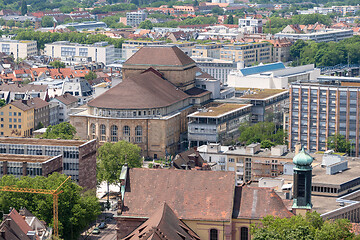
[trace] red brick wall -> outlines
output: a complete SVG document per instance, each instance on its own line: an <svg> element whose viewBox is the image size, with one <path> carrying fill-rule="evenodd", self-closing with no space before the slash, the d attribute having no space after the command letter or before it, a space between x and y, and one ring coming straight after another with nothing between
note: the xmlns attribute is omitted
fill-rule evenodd
<svg viewBox="0 0 360 240"><path fill-rule="evenodd" d="M97 181L96 180L96 161L97 141L95 140L92 141L87 143L79 147L79 185L85 188L86 189L95 189Z"/></svg>
<svg viewBox="0 0 360 240"><path fill-rule="evenodd" d="M42 164L42 174L43 176L47 176L52 173L55 172L63 173L62 172L63 168L62 170L63 162L62 157L60 154L59 156L55 156L51 161L47 161Z"/></svg>

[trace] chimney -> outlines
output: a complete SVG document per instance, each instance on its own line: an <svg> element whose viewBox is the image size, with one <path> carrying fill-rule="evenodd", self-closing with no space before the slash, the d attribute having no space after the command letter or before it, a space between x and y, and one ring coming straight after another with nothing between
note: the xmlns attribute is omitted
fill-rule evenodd
<svg viewBox="0 0 360 240"><path fill-rule="evenodd" d="M301 149L301 143L299 142L297 142L295 146L295 155L299 153Z"/></svg>

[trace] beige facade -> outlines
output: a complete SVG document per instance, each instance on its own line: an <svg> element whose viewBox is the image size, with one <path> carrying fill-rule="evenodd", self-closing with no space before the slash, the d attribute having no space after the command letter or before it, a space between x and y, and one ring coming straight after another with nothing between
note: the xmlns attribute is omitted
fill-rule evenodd
<svg viewBox="0 0 360 240"><path fill-rule="evenodd" d="M34 108L30 108L25 110L23 110L15 106L11 102L0 109L0 135L10 137L27 137L31 136L34 128Z"/></svg>
<svg viewBox="0 0 360 240"><path fill-rule="evenodd" d="M192 52L192 56L195 57L206 57L218 59L220 58L220 51L223 45L224 44L200 44L202 45L197 45L193 47Z"/></svg>
<svg viewBox="0 0 360 240"><path fill-rule="evenodd" d="M59 41L53 43L45 44L45 55L50 56L53 58L72 57L78 57L91 58L91 61L100 62L105 64L109 64L113 62L115 53L114 46L110 45L106 42L101 42L90 45L71 43L67 41Z"/></svg>
<svg viewBox="0 0 360 240"><path fill-rule="evenodd" d="M237 62L244 62L245 66L250 66L256 63L268 63L272 62L272 47L270 43L266 42L262 42L258 43L254 43L234 44L224 45L220 52L220 60L231 60Z"/></svg>
<svg viewBox="0 0 360 240"><path fill-rule="evenodd" d="M0 51L9 55L13 55L15 59L16 60L20 58L25 60L28 56L37 55L37 43L36 41L24 40L17 40L1 39L0 42L1 47Z"/></svg>

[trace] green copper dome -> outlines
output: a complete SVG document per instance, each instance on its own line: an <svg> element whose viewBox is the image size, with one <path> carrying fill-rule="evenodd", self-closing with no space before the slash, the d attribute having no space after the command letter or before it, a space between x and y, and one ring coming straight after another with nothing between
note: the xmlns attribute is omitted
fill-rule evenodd
<svg viewBox="0 0 360 240"><path fill-rule="evenodd" d="M307 153L305 151L303 147L302 149L293 159L293 163L298 166L310 166L313 161L313 157L312 157Z"/></svg>

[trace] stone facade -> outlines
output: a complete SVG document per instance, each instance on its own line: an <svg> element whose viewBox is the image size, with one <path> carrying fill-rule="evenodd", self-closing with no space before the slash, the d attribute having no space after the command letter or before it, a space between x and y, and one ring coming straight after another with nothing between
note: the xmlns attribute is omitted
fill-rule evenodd
<svg viewBox="0 0 360 240"><path fill-rule="evenodd" d="M54 172L57 172L62 173L62 165L63 167L62 157L63 156L59 155L55 157L50 161L47 161L42 164L42 175L46 177L50 174Z"/></svg>
<svg viewBox="0 0 360 240"><path fill-rule="evenodd" d="M82 145L79 148L79 185L87 189L95 189L97 181L96 180L96 161L97 143L96 141L92 141Z"/></svg>

